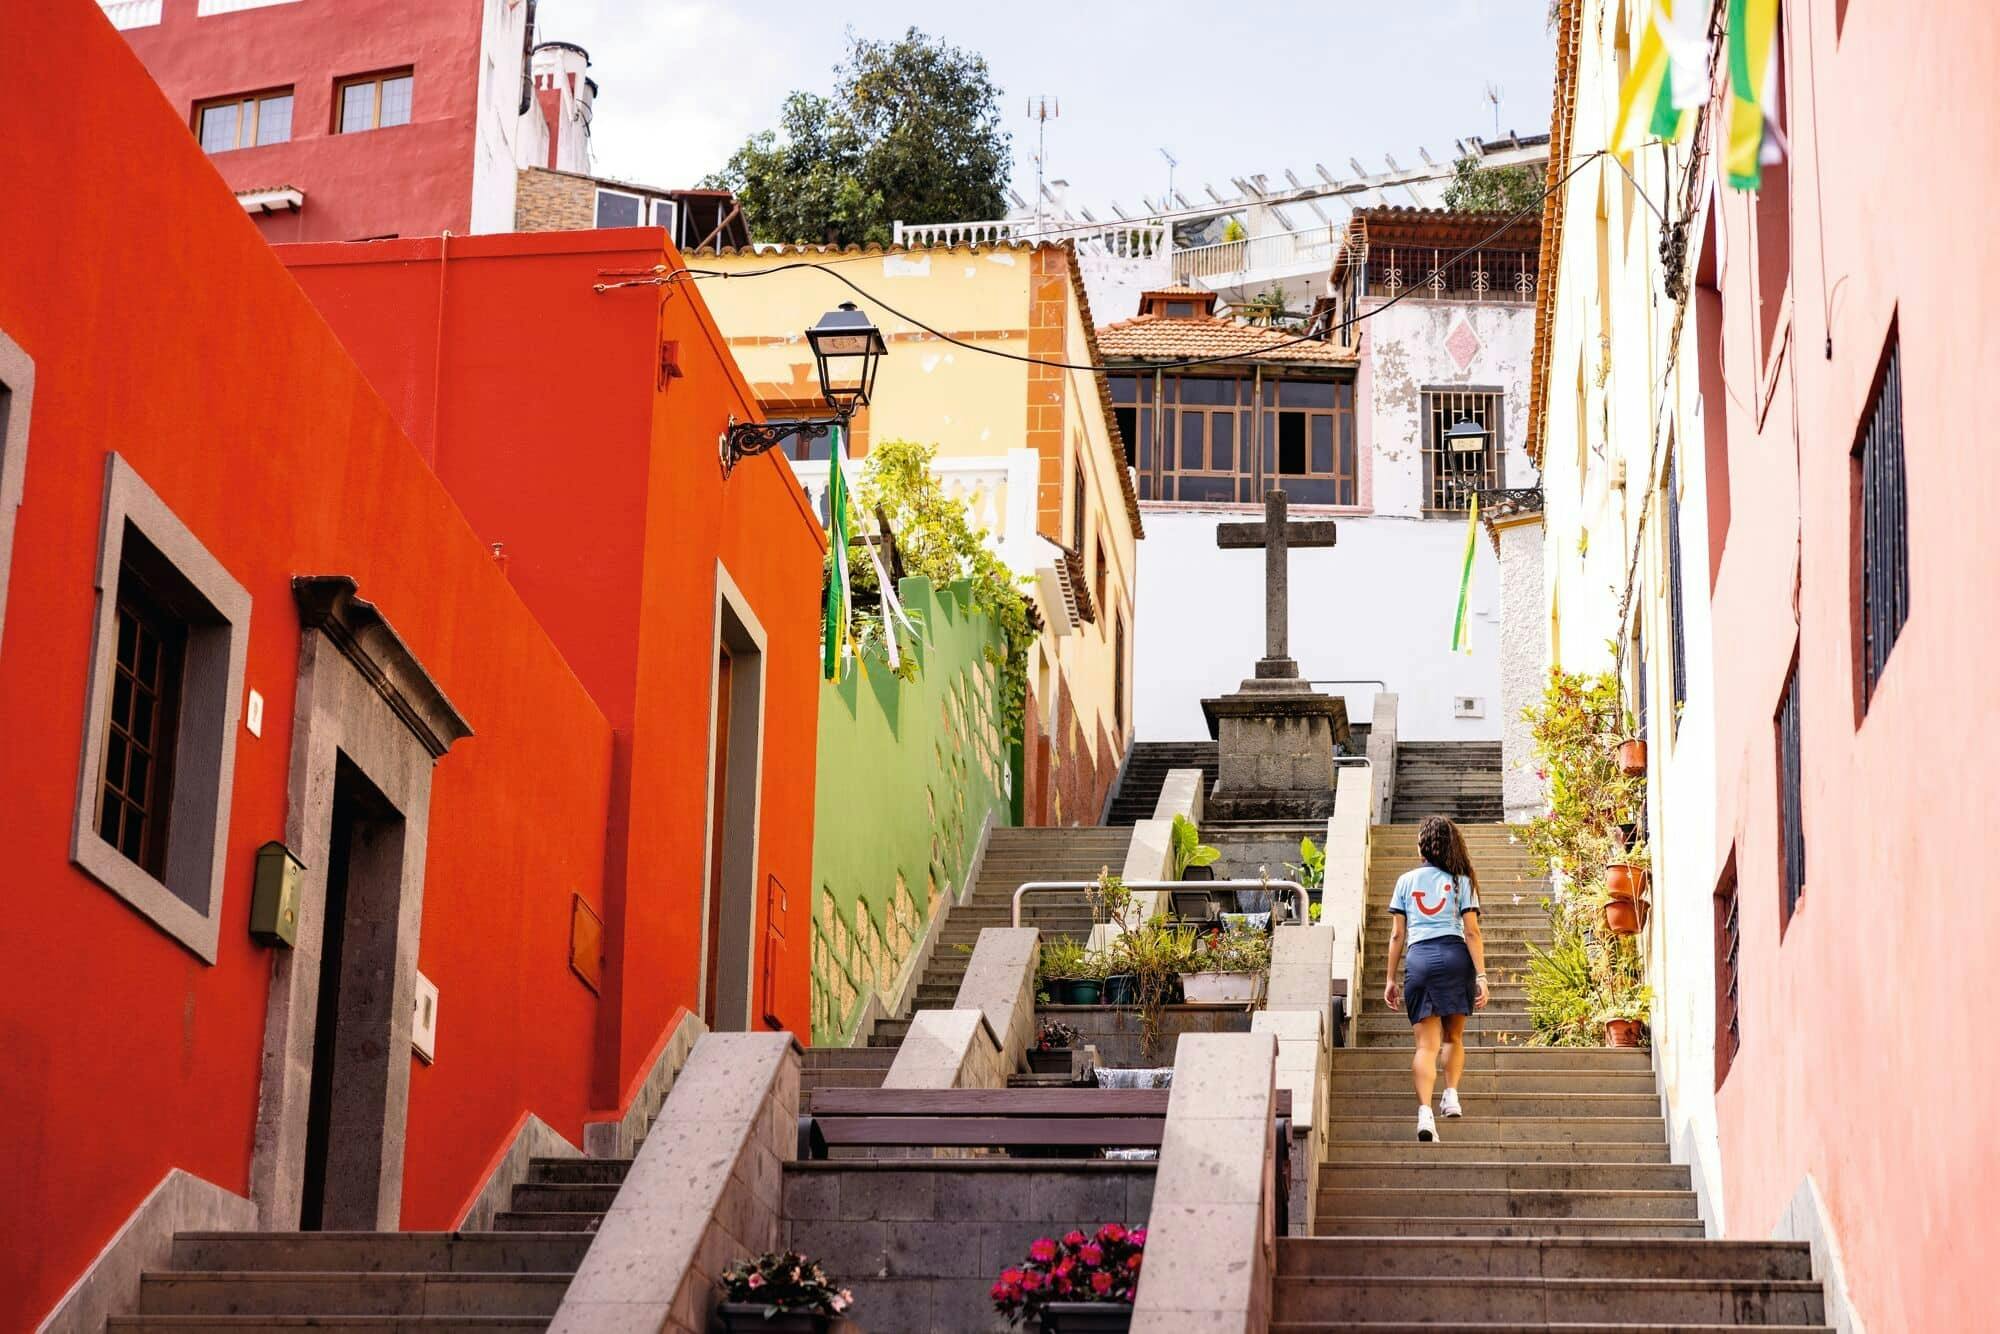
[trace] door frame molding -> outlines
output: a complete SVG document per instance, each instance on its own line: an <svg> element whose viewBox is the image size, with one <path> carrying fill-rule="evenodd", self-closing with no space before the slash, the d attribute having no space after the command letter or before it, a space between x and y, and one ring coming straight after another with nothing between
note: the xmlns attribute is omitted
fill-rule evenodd
<svg viewBox="0 0 2000 1334"><path fill-rule="evenodd" d="M758 885L766 717L768 634L755 610L720 559L715 566L715 594L709 662L710 685L698 976L696 996L705 998L708 990L709 931L713 916L716 803L742 791L730 780L730 792L717 793L714 749L720 675L712 667L726 645L733 657L730 744L726 773L753 775L744 818L732 823L724 811L723 882L741 886L749 907L741 954L744 973L741 997L726 996L717 985L717 1015L703 1017L718 1032L734 1021L733 1002L741 1000L741 1030L753 1029L756 1016ZM718 948L718 983L732 976ZM725 921L720 945L734 946ZM754 724L746 733L742 722Z"/></svg>

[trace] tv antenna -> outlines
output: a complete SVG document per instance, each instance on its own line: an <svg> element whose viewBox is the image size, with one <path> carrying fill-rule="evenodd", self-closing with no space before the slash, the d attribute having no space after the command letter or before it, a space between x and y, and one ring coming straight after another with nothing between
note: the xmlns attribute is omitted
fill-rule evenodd
<svg viewBox="0 0 2000 1334"><path fill-rule="evenodd" d="M1497 140L1500 135L1500 110L1503 93L1502 87L1489 81L1485 86L1484 97L1493 107L1494 117L1494 135Z"/></svg>
<svg viewBox="0 0 2000 1334"><path fill-rule="evenodd" d="M1037 122L1036 180L1035 199L1036 230L1038 235L1045 230L1045 201L1044 188L1047 121L1060 117L1059 99L1048 95L1036 95L1029 98L1027 112L1029 118Z"/></svg>
<svg viewBox="0 0 2000 1334"><path fill-rule="evenodd" d="M1172 211L1174 206L1173 191L1173 173L1178 164L1177 160L1166 147L1161 147L1158 151L1168 164L1168 180L1163 212Z"/></svg>

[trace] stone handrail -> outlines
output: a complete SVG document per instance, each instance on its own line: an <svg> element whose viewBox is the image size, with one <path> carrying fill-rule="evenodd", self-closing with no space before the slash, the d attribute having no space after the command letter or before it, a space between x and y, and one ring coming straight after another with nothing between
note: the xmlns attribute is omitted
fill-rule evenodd
<svg viewBox="0 0 2000 1334"><path fill-rule="evenodd" d="M1338 770L1335 811L1328 821L1325 866L1321 893L1322 925L1335 929L1341 947L1331 961L1331 980L1346 983L1344 1027L1351 1030L1361 1007L1360 985L1366 940L1366 904L1372 854L1372 821L1368 818L1373 805L1374 765L1344 767ZM1346 1033L1329 1032L1338 1045L1345 1045Z"/></svg>
<svg viewBox="0 0 2000 1334"><path fill-rule="evenodd" d="M1374 776L1373 817L1374 823L1387 823L1392 813L1396 773L1398 696L1392 692L1378 691L1374 699L1370 731L1367 744L1367 753Z"/></svg>
<svg viewBox="0 0 2000 1334"><path fill-rule="evenodd" d="M1033 928L987 928L981 932L952 1009L918 1011L881 1086L899 1089L1005 1088L1008 1075L1026 1066L1026 1052L1035 1039L1035 1003L1040 934Z"/></svg>
<svg viewBox="0 0 2000 1334"><path fill-rule="evenodd" d="M1180 1334L1184 1331L1257 1331L1269 1324L1277 1239L1277 1195L1275 1125L1277 1039L1267 1032L1244 1034L1185 1034L1177 1045L1175 1072L1149 1218L1144 1272L1137 1293L1131 1327L1135 1334Z"/></svg>

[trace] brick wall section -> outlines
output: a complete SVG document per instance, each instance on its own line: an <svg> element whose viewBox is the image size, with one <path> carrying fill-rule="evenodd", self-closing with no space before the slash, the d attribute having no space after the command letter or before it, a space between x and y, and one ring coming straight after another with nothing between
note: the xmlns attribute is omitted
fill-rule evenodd
<svg viewBox="0 0 2000 1334"><path fill-rule="evenodd" d="M1031 365L1027 366L1027 446L1036 450L1040 459L1038 526L1042 533L1058 541L1080 545L1080 535L1066 533L1064 525L1066 372L1052 367ZM1068 253L1060 248L1048 247L1035 250L1029 297L1028 356L1057 360L1067 360L1067 319L1069 295Z"/></svg>
<svg viewBox="0 0 2000 1334"><path fill-rule="evenodd" d="M530 232L592 229L595 224L595 184L587 178L538 168L528 168L518 171L515 231Z"/></svg>

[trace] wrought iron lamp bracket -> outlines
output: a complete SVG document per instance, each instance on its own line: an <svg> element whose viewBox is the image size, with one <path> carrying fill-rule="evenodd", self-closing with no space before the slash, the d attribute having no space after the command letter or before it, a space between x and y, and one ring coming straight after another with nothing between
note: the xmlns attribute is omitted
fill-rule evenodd
<svg viewBox="0 0 2000 1334"><path fill-rule="evenodd" d="M732 415L719 441L719 454L724 477L728 477L738 461L765 453L791 438L811 439L826 436L834 427L846 425L850 415L842 413L831 418L766 422L740 422Z"/></svg>

